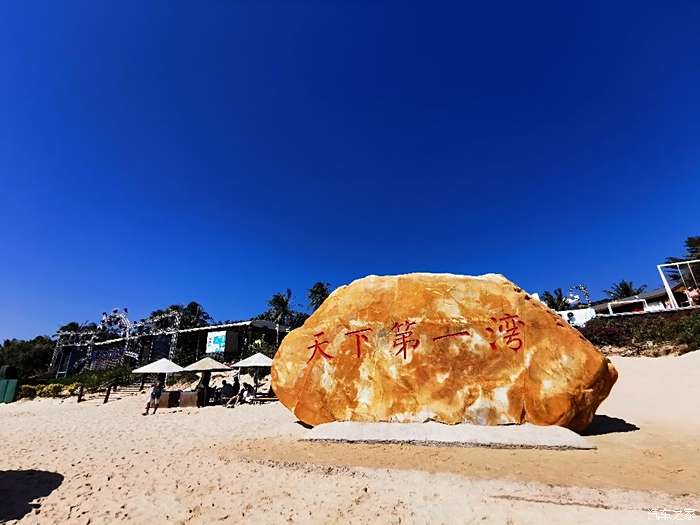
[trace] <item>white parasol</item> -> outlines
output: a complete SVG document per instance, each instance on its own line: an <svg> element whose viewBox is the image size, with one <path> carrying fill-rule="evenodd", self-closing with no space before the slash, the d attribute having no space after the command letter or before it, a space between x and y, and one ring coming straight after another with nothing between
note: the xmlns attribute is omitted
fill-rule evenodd
<svg viewBox="0 0 700 525"><path fill-rule="evenodd" d="M257 353L253 355L234 364L233 367L238 368L242 368L253 367L257 368L272 367L272 361L273 360L261 353Z"/></svg>
<svg viewBox="0 0 700 525"><path fill-rule="evenodd" d="M255 368L254 380L255 384L255 390L257 394L259 383L259 368L270 368L273 360L261 353L257 353L234 364L233 367L238 368Z"/></svg>
<svg viewBox="0 0 700 525"><path fill-rule="evenodd" d="M145 374L160 374L162 373L167 374L171 373L182 372L184 369L175 363L165 358L163 358L132 371L132 373Z"/></svg>
<svg viewBox="0 0 700 525"><path fill-rule="evenodd" d="M184 371L193 372L223 372L232 370L230 367L213 359L209 357L205 357L196 362L191 364L184 368Z"/></svg>

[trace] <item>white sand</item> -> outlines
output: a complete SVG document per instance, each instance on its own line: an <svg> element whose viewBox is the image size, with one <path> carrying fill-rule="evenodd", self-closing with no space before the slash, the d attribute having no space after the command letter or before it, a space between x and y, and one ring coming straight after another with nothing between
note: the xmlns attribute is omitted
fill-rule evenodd
<svg viewBox="0 0 700 525"><path fill-rule="evenodd" d="M39 474L25 482L7 487L8 472L0 472L0 515L23 515L21 523L104 523L123 521L138 523L286 522L329 523L649 523L646 507L700 508L700 356L699 352L676 358L614 358L622 377L598 413L608 415L597 423L598 429L638 429L586 437L599 449L564 451L538 450L500 450L377 444L333 444L299 441L309 432L280 404L234 408L170 409L148 417L140 416L142 399L133 397L107 403L43 400L0 405L0 471L35 470L63 475L62 481L49 495L34 502L38 507L25 513L33 488L50 474Z"/></svg>

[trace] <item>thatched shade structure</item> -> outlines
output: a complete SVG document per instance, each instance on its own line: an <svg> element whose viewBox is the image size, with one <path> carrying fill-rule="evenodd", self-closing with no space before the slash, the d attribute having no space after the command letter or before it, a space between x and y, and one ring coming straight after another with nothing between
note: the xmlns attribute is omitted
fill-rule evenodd
<svg viewBox="0 0 700 525"><path fill-rule="evenodd" d="M255 390L257 394L259 383L259 372L261 368L270 368L273 360L261 353L257 353L234 364L233 368L254 368L255 370L254 376Z"/></svg>
<svg viewBox="0 0 700 525"><path fill-rule="evenodd" d="M257 353L253 355L234 364L233 367L238 368L263 368L272 366L272 361L273 360L261 353Z"/></svg>
<svg viewBox="0 0 700 525"><path fill-rule="evenodd" d="M132 373L143 374L165 374L182 372L184 369L175 363L165 358L163 358L132 371Z"/></svg>
<svg viewBox="0 0 700 525"><path fill-rule="evenodd" d="M191 364L184 368L184 371L191 372L222 372L231 371L232 368L209 357L206 357L195 362Z"/></svg>

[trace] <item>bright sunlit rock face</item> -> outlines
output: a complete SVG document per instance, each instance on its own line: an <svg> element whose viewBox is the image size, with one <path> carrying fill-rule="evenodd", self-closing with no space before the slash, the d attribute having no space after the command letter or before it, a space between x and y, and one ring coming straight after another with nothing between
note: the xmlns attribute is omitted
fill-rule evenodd
<svg viewBox="0 0 700 525"><path fill-rule="evenodd" d="M453 424L464 422L488 425L529 422L537 424L565 426L578 431L586 427L618 377L614 367L597 349L551 310L500 275L491 274L477 277L442 274L410 274L397 276L369 276L337 289L303 325L284 338L272 364L272 382L279 399L303 422L313 425L338 420L414 422L432 420Z"/></svg>

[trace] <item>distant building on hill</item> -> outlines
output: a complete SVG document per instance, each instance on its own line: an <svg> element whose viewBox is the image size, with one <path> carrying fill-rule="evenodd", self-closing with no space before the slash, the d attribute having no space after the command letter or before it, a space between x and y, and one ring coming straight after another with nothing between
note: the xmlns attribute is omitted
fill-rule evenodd
<svg viewBox="0 0 700 525"><path fill-rule="evenodd" d="M673 306L669 300L668 294L665 288L661 287L650 291L626 298L613 300L609 299L597 301L592 305L597 315L609 315L629 313L651 312L671 309ZM679 304L683 304L683 301L687 302L687 298L682 291L682 286L678 285L673 288L673 293Z"/></svg>

